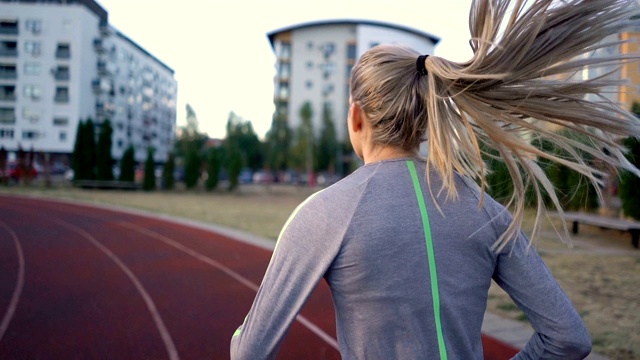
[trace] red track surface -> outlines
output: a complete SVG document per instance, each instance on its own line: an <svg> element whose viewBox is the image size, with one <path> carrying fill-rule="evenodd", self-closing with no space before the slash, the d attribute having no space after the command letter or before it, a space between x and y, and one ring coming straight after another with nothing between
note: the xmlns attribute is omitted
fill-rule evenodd
<svg viewBox="0 0 640 360"><path fill-rule="evenodd" d="M230 338L250 307L270 257L270 251L204 230L143 216L91 207L26 198L0 196L0 359L228 359ZM339 352L331 345L299 322L295 321L282 347L279 359L339 359ZM328 287L322 281L300 314L335 339L335 319ZM492 359L510 358L516 351L493 339L485 339L485 356Z"/></svg>

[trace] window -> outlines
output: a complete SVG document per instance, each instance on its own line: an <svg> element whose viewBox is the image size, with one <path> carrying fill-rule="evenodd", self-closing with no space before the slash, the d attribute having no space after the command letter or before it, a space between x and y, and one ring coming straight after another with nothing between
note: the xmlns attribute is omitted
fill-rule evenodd
<svg viewBox="0 0 640 360"><path fill-rule="evenodd" d="M354 44L348 44L347 47L347 59L350 60L354 60L355 62L356 56L356 45Z"/></svg>
<svg viewBox="0 0 640 360"><path fill-rule="evenodd" d="M40 64L38 63L34 63L27 62L24 66L24 73L27 75L39 75L40 73Z"/></svg>
<svg viewBox="0 0 640 360"><path fill-rule="evenodd" d="M306 64L307 70L313 70L314 65L312 61L308 61Z"/></svg>
<svg viewBox="0 0 640 360"><path fill-rule="evenodd" d="M69 121L67 117L54 117L53 120L53 125L56 126L64 126L68 125Z"/></svg>
<svg viewBox="0 0 640 360"><path fill-rule="evenodd" d="M325 84L323 88L323 96L327 96L331 94L333 92L334 88L333 84Z"/></svg>
<svg viewBox="0 0 640 360"><path fill-rule="evenodd" d="M26 131L22 131L22 139L25 140L34 140L38 138L39 137L39 133L37 131L31 130L24 130Z"/></svg>
<svg viewBox="0 0 640 360"><path fill-rule="evenodd" d="M307 80L305 84L307 89L311 89L313 86L313 82L311 80Z"/></svg>
<svg viewBox="0 0 640 360"><path fill-rule="evenodd" d="M310 40L307 44L307 49L309 50L313 50L313 42L311 41Z"/></svg>
<svg viewBox="0 0 640 360"><path fill-rule="evenodd" d="M69 101L69 96L68 87L56 87L54 99L55 102L60 103L68 103Z"/></svg>
<svg viewBox="0 0 640 360"><path fill-rule="evenodd" d="M40 118L40 111L37 109L30 107L24 107L23 110L23 119L24 119L33 123L38 122Z"/></svg>
<svg viewBox="0 0 640 360"><path fill-rule="evenodd" d="M334 72L335 68L335 64L331 62L326 62L324 65L323 74L325 79L327 78Z"/></svg>
<svg viewBox="0 0 640 360"><path fill-rule="evenodd" d="M354 65L352 64L348 64L346 67L346 69L347 77L350 78Z"/></svg>
<svg viewBox="0 0 640 360"><path fill-rule="evenodd" d="M0 128L0 138L11 139L15 138L14 137L14 130L12 129L4 129Z"/></svg>
<svg viewBox="0 0 640 360"><path fill-rule="evenodd" d="M379 45L379 42L371 42L370 44L370 48L371 48L375 47Z"/></svg>
<svg viewBox="0 0 640 360"><path fill-rule="evenodd" d="M33 100L39 100L41 96L41 91L40 86L36 85L25 85L24 90L24 96Z"/></svg>
<svg viewBox="0 0 640 360"><path fill-rule="evenodd" d="M67 133L66 131L63 131L59 132L59 141L62 142L66 142L67 138Z"/></svg>
<svg viewBox="0 0 640 360"><path fill-rule="evenodd" d="M64 19L62 24L62 28L64 32L70 32L72 29L72 20L70 19Z"/></svg>
<svg viewBox="0 0 640 360"><path fill-rule="evenodd" d="M335 44L330 42L327 42L323 47L323 54L325 58L327 58L331 56L335 51Z"/></svg>
<svg viewBox="0 0 640 360"><path fill-rule="evenodd" d="M37 56L40 55L41 51L41 45L40 41L26 41L25 44L25 53L29 54L33 56Z"/></svg>
<svg viewBox="0 0 640 360"><path fill-rule="evenodd" d="M42 26L42 24L41 20L35 19L27 19L25 22L25 29L30 32L34 34L39 34L41 30Z"/></svg>

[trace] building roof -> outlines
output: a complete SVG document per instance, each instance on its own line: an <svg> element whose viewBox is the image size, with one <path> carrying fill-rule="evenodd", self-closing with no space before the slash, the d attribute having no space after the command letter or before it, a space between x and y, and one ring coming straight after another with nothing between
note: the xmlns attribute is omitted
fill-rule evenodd
<svg viewBox="0 0 640 360"><path fill-rule="evenodd" d="M148 56L156 62L167 70L171 72L171 74L175 74L174 70L146 50L124 34L122 32L115 30L117 36L121 38L129 43Z"/></svg>
<svg viewBox="0 0 640 360"><path fill-rule="evenodd" d="M94 0L0 0L0 2L8 3L13 2L21 3L40 4L50 4L50 3L63 5L72 4L79 4L84 6L96 15L97 15L102 22L108 22L108 15L107 11Z"/></svg>
<svg viewBox="0 0 640 360"><path fill-rule="evenodd" d="M368 25L381 27L385 27L391 29L403 31L413 34L425 37L433 41L434 45L440 41L440 38L428 33L409 27L401 25L378 21L370 20L342 19L336 19L334 20L324 20L307 22L289 26L272 31L267 34L272 48L274 48L274 41L276 36L281 33L300 29L319 26L342 25Z"/></svg>

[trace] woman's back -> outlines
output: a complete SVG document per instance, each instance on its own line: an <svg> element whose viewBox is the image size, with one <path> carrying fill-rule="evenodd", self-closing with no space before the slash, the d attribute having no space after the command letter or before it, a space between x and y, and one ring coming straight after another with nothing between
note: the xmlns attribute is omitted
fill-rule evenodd
<svg viewBox="0 0 640 360"><path fill-rule="evenodd" d="M365 165L345 180L322 192L308 204L310 218L303 220L312 224L316 206L331 214L335 228L344 228L344 237L325 240L341 242L340 249L325 275L331 288L336 308L338 337L343 358L419 358L445 349L450 358L482 358L480 331L487 301L487 294L493 274L523 292L522 300L534 311L545 304L535 304L534 299L538 294L526 290L548 281L549 275L541 274L542 278L531 277L529 283L509 275L522 272L520 265L544 274L546 270L533 249L525 255L526 240L523 236L514 246L510 260L494 252L492 246L510 222L510 217L503 207L486 196L482 209L478 207L478 187L458 176L459 198L446 201L444 196L437 197L439 208L434 203L423 176L416 177L428 219L428 229L426 233L419 201L411 174L411 167L415 166L416 174L424 174L426 163L418 160L399 159ZM589 339L571 305L567 303L562 316L574 333L577 342L588 349ZM432 174L431 187L436 194L441 184L436 174ZM558 291L559 301L564 297L557 285L549 291L547 301Z"/></svg>

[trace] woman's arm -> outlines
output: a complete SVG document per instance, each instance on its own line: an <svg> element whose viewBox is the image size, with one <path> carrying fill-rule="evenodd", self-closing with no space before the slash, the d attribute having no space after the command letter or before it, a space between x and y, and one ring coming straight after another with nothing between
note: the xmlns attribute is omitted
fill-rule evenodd
<svg viewBox="0 0 640 360"><path fill-rule="evenodd" d="M583 359L591 352L591 339L585 326L570 300L558 284L534 248L527 246L528 242L524 234L521 233L512 246L507 246L504 253L499 255L496 270L493 277L497 284L506 291L525 314L536 332L515 359Z"/></svg>
<svg viewBox="0 0 640 360"><path fill-rule="evenodd" d="M235 332L231 341L231 359L274 359L291 324L307 299L332 262L339 249L341 240L336 232L338 227L331 223L331 215L319 200L310 202L311 198L299 206L284 226L264 277L253 304L244 322Z"/></svg>

